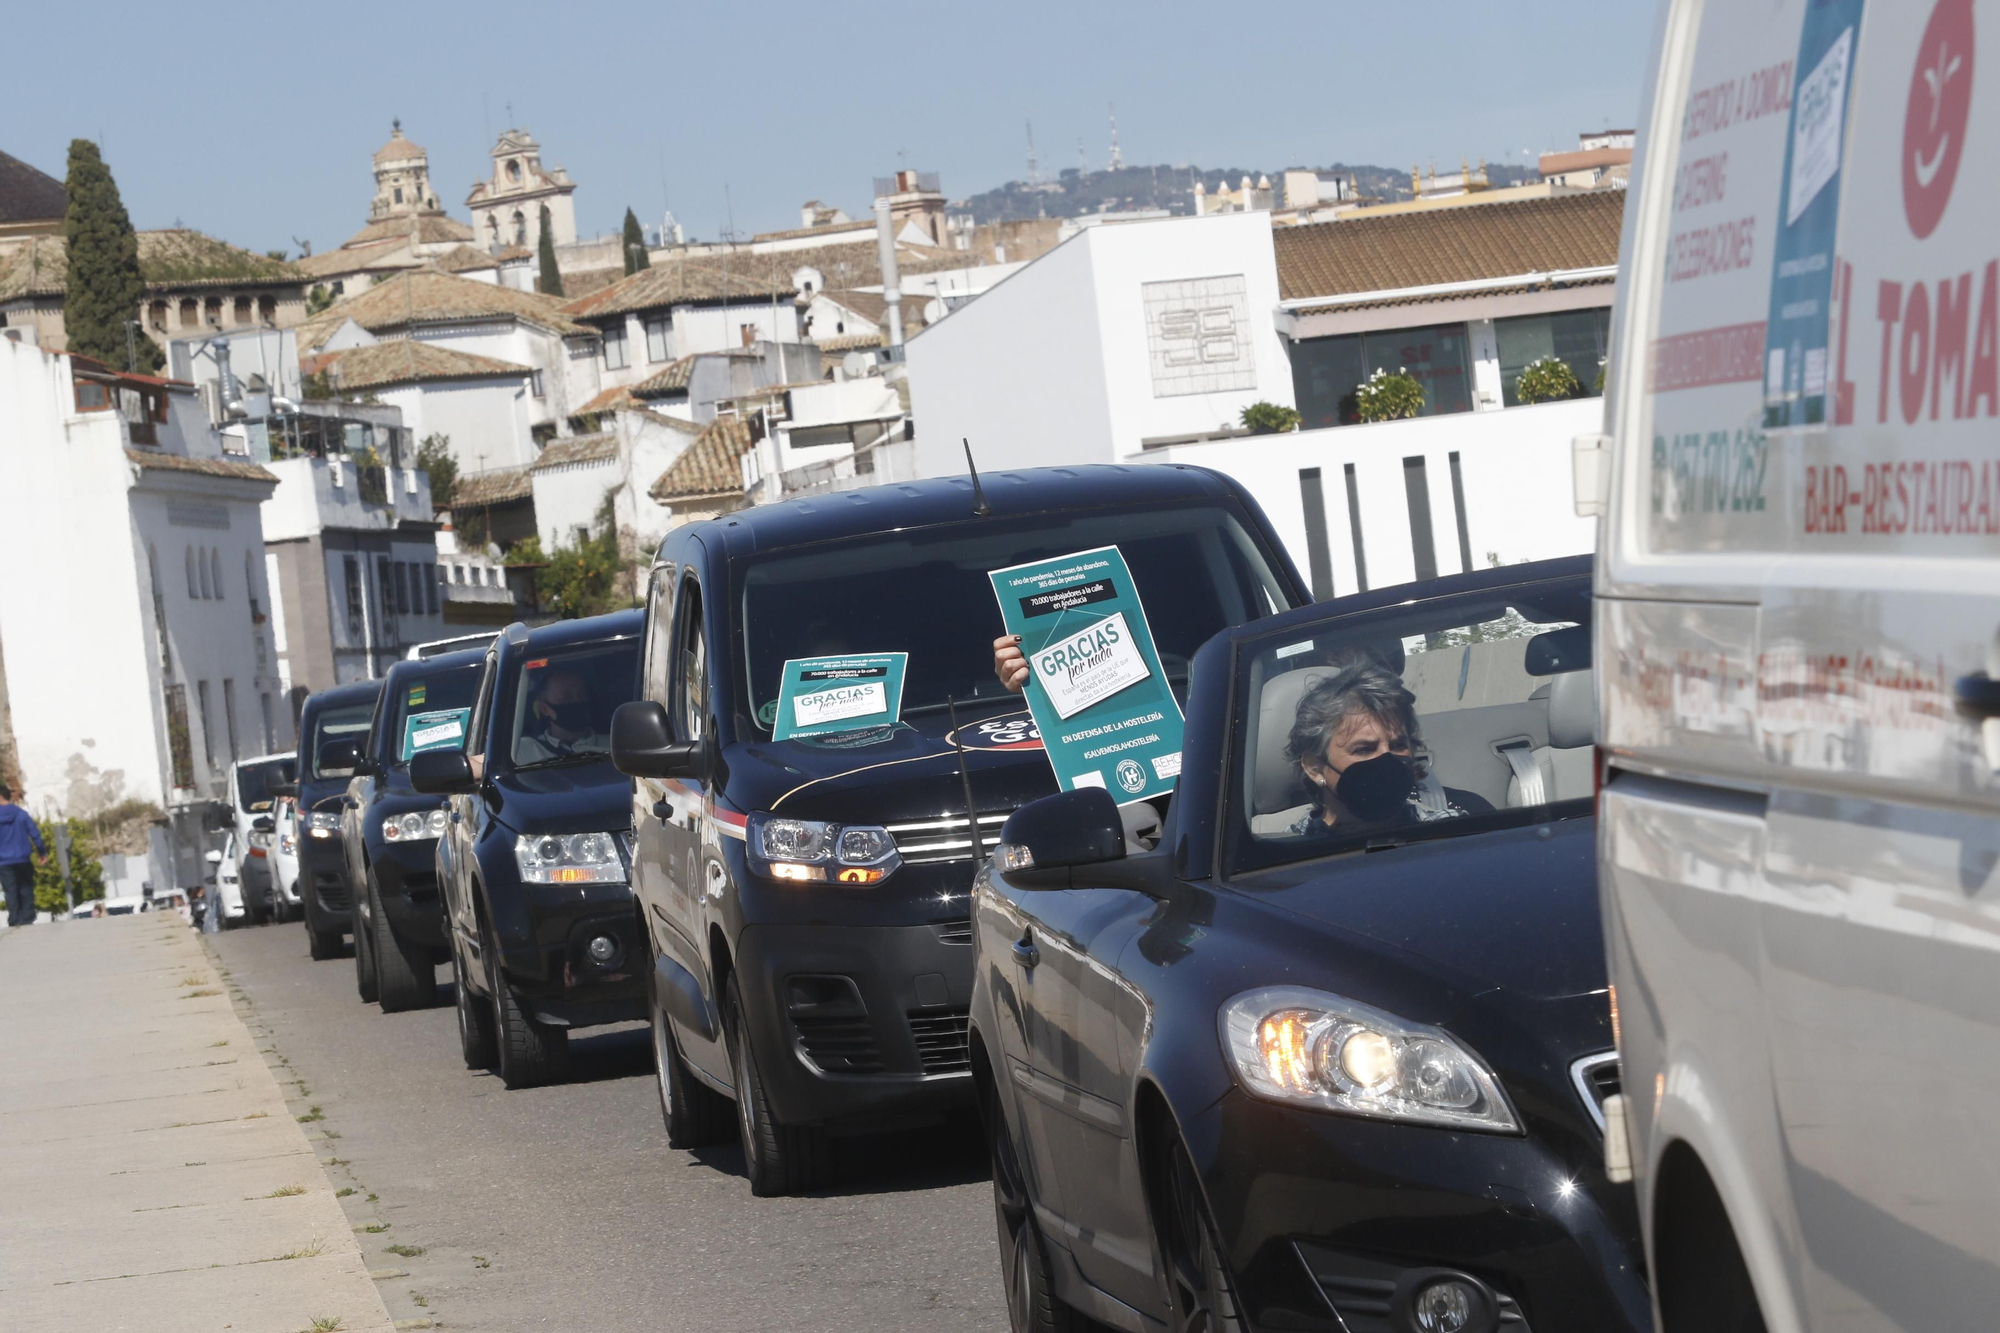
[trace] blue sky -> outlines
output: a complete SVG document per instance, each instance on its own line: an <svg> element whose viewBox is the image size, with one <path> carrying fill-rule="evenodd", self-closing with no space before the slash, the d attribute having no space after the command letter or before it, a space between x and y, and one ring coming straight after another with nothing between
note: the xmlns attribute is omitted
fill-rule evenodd
<svg viewBox="0 0 2000 1333"><path fill-rule="evenodd" d="M1529 162L1522 152L1574 146L1576 132L1634 122L1654 19L1652 0L1372 3L1344 0L1041 6L863 5L839 1L700 4L346 2L316 5L115 3L91 10L86 35L73 6L8 6L7 45L45 58L11 60L0 148L60 177L71 137L99 137L137 226L189 225L258 251L304 239L325 251L362 226L372 189L369 156L387 139L392 115L428 151L440 198L456 216L508 117L537 135L547 163L571 171L582 233L614 229L629 203L650 226L668 206L692 236L796 227L800 202L816 197L856 212L868 205L870 179L903 166L938 171L953 198L1025 176L1024 120L1031 117L1045 171L1077 164L1078 139L1093 170L1108 156L1107 104L1115 102L1125 162L1276 168L1339 161L1454 167L1460 157Z"/></svg>

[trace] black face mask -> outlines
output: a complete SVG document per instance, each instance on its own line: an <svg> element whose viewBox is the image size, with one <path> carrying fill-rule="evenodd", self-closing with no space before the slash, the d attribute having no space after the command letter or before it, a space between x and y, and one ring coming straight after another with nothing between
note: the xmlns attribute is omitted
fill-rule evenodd
<svg viewBox="0 0 2000 1333"><path fill-rule="evenodd" d="M1415 770L1410 758L1391 752L1386 752L1371 759L1352 765L1343 772L1333 789L1333 794L1346 808L1362 819L1371 822L1385 821L1396 815L1405 805L1416 786Z"/></svg>
<svg viewBox="0 0 2000 1333"><path fill-rule="evenodd" d="M553 712L555 725L572 734L586 734L592 729L591 706L586 700L548 705Z"/></svg>

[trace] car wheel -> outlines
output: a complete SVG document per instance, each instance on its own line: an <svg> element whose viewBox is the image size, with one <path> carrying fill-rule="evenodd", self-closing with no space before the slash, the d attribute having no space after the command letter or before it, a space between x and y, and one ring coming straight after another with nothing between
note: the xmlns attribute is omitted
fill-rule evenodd
<svg viewBox="0 0 2000 1333"><path fill-rule="evenodd" d="M568 1059L568 1030L538 1021L522 1007L500 971L498 950L489 932L484 948L486 972L496 1022L497 1070L506 1088L517 1089L558 1081L566 1071Z"/></svg>
<svg viewBox="0 0 2000 1333"><path fill-rule="evenodd" d="M312 913L301 901L300 909L309 941L309 957L314 961L327 961L341 957L344 932L337 926L327 929L316 929Z"/></svg>
<svg viewBox="0 0 2000 1333"><path fill-rule="evenodd" d="M726 984L727 1030L739 1134L753 1196L767 1197L786 1195L817 1189L831 1178L832 1143L819 1126L781 1124L774 1117L762 1087L748 1033L736 974L731 973Z"/></svg>
<svg viewBox="0 0 2000 1333"><path fill-rule="evenodd" d="M1169 1327L1176 1333L1248 1333L1246 1324L1195 1171L1184 1145L1174 1140L1166 1164L1165 1206L1160 1239L1166 1271L1169 1301Z"/></svg>
<svg viewBox="0 0 2000 1333"><path fill-rule="evenodd" d="M369 888L372 923L371 953L375 960L378 998L384 1013L390 1013L432 1007L436 1002L435 966L427 946L410 944L397 936L371 877Z"/></svg>
<svg viewBox="0 0 2000 1333"><path fill-rule="evenodd" d="M378 980L371 939L372 926L363 919L361 908L364 903L357 901L354 909L353 930L357 992L363 1003L375 1003L378 993Z"/></svg>
<svg viewBox="0 0 2000 1333"><path fill-rule="evenodd" d="M467 983L459 945L454 941L452 952L453 979L456 996L457 1019L463 1057L466 1067L471 1070L492 1069L498 1056L495 1028L494 1007L490 1000L471 991Z"/></svg>
<svg viewBox="0 0 2000 1333"><path fill-rule="evenodd" d="M1051 1263L1033 1214L1032 1205L998 1098L989 1080L980 1079L980 1108L989 1141L1002 1276L1005 1288L1010 1333L1080 1333L1090 1325L1054 1295Z"/></svg>
<svg viewBox="0 0 2000 1333"><path fill-rule="evenodd" d="M733 1128L733 1108L729 1099L715 1092L689 1072L681 1056L668 1017L656 999L649 999L649 1005L660 1106L669 1146L682 1150L727 1141Z"/></svg>

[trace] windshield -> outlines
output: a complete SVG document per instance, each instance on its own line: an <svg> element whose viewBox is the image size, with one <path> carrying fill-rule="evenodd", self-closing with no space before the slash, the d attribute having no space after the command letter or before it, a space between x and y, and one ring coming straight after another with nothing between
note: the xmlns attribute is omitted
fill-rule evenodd
<svg viewBox="0 0 2000 1333"><path fill-rule="evenodd" d="M385 704L386 730L380 733L383 761L392 768L403 768L415 751L438 748L463 748L466 735L466 724L484 666L476 660L460 667L399 675Z"/></svg>
<svg viewBox="0 0 2000 1333"><path fill-rule="evenodd" d="M237 803L240 810L254 813L268 811L272 805L271 786L292 784L296 779L296 762L292 756L250 764L240 765L237 770Z"/></svg>
<svg viewBox="0 0 2000 1333"><path fill-rule="evenodd" d="M909 653L900 712L906 716L981 697L1019 699L1003 690L992 671L992 642L1004 629L988 571L1105 546L1118 546L1132 573L1165 670L1177 693L1183 690L1188 663L1199 646L1216 632L1289 607L1282 583L1236 517L1220 507L1178 507L975 520L909 532L872 535L746 561L739 583L747 698L754 701L756 729L768 734L775 716L783 663L792 659L856 654Z"/></svg>
<svg viewBox="0 0 2000 1333"><path fill-rule="evenodd" d="M1304 627L1246 642L1239 650L1235 780L1230 795L1230 868L1239 872L1346 851L1590 813L1593 792L1595 709L1589 666L1588 582L1577 580L1532 584L1532 604L1495 593L1479 599L1458 598L1341 628Z"/></svg>
<svg viewBox="0 0 2000 1333"><path fill-rule="evenodd" d="M320 765L319 756L323 748L334 741L351 740L364 740L373 715L375 703L371 700L324 708L316 715L307 752L310 757L310 773L315 778L328 778L345 775L346 770L327 770Z"/></svg>
<svg viewBox="0 0 2000 1333"><path fill-rule="evenodd" d="M638 699L640 639L632 637L612 641L568 646L528 657L506 685L500 710L507 753L516 769L608 756L611 715L619 705Z"/></svg>

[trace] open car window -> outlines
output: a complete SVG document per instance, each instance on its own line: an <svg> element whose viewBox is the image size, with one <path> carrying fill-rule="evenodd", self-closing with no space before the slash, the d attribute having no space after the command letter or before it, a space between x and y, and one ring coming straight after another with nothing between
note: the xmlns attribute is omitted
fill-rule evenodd
<svg viewBox="0 0 2000 1333"><path fill-rule="evenodd" d="M503 685L500 712L509 764L516 769L602 759L609 755L611 717L617 707L638 697L641 640L637 636L553 649L528 657Z"/></svg>
<svg viewBox="0 0 2000 1333"><path fill-rule="evenodd" d="M1594 783L1595 700L1590 674L1588 581L1546 581L1506 592L1439 600L1246 640L1241 645L1225 858L1232 873L1346 852L1590 813Z"/></svg>

